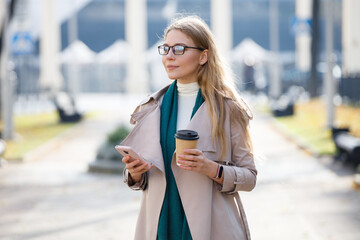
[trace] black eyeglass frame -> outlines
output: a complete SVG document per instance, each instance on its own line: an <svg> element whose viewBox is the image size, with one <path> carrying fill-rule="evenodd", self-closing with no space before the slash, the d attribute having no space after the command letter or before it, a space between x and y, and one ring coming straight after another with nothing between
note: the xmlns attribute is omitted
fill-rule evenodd
<svg viewBox="0 0 360 240"><path fill-rule="evenodd" d="M205 49L197 47L193 47L181 45L167 46L169 45L159 45L158 47L158 51L160 55L165 56L163 55L168 55L169 51L170 53L170 49L171 49L174 55L182 55L186 52L185 51L187 48L201 50L199 51L204 51ZM179 54L175 53L174 47L176 47L179 46L184 47L184 49L181 54ZM163 47L168 47L169 49L166 54L161 54L160 52L160 48Z"/></svg>

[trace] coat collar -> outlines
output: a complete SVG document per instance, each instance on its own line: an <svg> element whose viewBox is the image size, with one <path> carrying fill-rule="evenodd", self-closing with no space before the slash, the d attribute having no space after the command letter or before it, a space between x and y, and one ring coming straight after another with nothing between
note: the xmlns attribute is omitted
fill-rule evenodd
<svg viewBox="0 0 360 240"><path fill-rule="evenodd" d="M170 83L156 92L150 95L141 102L140 105L148 103L150 100L154 100L157 102L159 101L168 89L170 87L171 83ZM245 100L241 97L240 96L238 100L243 109L243 112L244 114L247 118L249 120L253 119L253 114L250 107ZM228 96L222 96L225 98L229 101L233 101L233 99Z"/></svg>
<svg viewBox="0 0 360 240"><path fill-rule="evenodd" d="M150 106L133 114L131 119L137 122L136 126L126 139L123 141L122 145L129 145L133 147L135 151L139 152L144 157L152 161L154 165L164 172L164 166L160 142L160 117L161 113L160 109L162 97L169 87L171 85L168 85L153 94L149 95L145 100L141 102L138 108L154 100L154 103ZM197 131L200 137L198 144L198 149L205 151L215 151L211 139L211 123L206 102L204 102L197 111L188 125L186 129ZM141 132L146 132L147 134L141 134Z"/></svg>
<svg viewBox="0 0 360 240"><path fill-rule="evenodd" d="M207 102L204 102L197 111L192 118L186 128L186 129L191 130L197 131L200 137L198 144L199 148L204 151L215 151L213 145L211 141L206 141L211 138L211 123L207 106ZM157 107L160 107L161 100L163 96L171 85L170 83L156 92L148 96L139 106L143 105L150 102L152 100L156 101L152 109L148 109L151 111L157 109ZM140 118L147 114L143 114L142 115L140 111L138 116L134 115L139 118ZM160 112L152 116L156 117L154 116L159 117L159 123L160 121Z"/></svg>
<svg viewBox="0 0 360 240"><path fill-rule="evenodd" d="M139 106L143 105L151 101L152 100L154 100L157 104L159 101L163 96L166 92L170 86L172 84L169 84L167 85L156 92L148 96L142 101L140 102Z"/></svg>

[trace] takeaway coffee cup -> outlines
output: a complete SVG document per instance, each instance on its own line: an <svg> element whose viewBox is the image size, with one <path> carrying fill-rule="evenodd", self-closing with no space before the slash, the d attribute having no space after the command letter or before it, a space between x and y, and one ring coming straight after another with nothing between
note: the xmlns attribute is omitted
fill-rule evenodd
<svg viewBox="0 0 360 240"><path fill-rule="evenodd" d="M179 165L177 161L178 161L178 157L177 156L181 154L184 154L184 149L193 149L197 148L197 144L199 137L198 133L196 131L188 130L178 130L175 135L176 141L176 162L178 166Z"/></svg>

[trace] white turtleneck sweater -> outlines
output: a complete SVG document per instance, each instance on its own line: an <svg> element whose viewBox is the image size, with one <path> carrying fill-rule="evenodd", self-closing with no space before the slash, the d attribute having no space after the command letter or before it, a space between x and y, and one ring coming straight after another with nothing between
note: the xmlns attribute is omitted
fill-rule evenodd
<svg viewBox="0 0 360 240"><path fill-rule="evenodd" d="M178 82L177 81L178 95L178 103L177 124L177 130L186 129L186 128L190 121L192 112L194 107L199 88L199 86L197 82L190 83L186 84L182 84Z"/></svg>

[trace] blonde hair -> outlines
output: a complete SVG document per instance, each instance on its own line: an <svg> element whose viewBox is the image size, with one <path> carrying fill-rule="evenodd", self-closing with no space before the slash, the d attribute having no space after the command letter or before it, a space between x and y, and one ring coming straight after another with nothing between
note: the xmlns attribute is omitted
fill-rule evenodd
<svg viewBox="0 0 360 240"><path fill-rule="evenodd" d="M224 154L227 152L227 144L225 134L222 130L225 122L225 98L230 98L234 104L235 108L231 114L231 121L238 121L241 125L242 129L245 134L246 140L245 142L252 151L252 145L248 128L248 121L253 118L249 107L241 97L235 87L231 78L232 74L229 68L226 68L218 53L214 40L214 38L207 24L198 16L182 16L179 18L174 19L170 25L164 30L164 39L171 30L179 30L191 38L197 47L205 49L208 49L208 61L200 67L197 80L201 88L202 94L207 104L210 116L212 127L212 141L215 142L215 139L219 139L221 150L221 158L225 158Z"/></svg>

